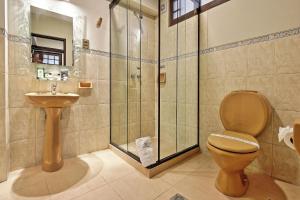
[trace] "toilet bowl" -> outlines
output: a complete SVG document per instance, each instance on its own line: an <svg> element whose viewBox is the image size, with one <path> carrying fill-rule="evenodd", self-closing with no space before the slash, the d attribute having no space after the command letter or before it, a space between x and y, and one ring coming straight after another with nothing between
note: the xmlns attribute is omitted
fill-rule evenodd
<svg viewBox="0 0 300 200"><path fill-rule="evenodd" d="M222 134L211 134L208 138L207 147L213 158L220 168L221 168L215 183L216 188L225 195L236 197L241 196L246 193L249 183L247 177L244 173L244 169L258 156L260 146L255 138L266 128L270 115L270 106L266 98L256 91L234 91L225 97L222 102L220 108L220 117L225 130Z"/></svg>

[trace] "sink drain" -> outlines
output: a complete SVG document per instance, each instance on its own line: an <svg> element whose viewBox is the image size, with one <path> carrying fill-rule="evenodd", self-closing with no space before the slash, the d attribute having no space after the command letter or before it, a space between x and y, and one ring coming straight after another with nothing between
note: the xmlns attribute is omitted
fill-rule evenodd
<svg viewBox="0 0 300 200"><path fill-rule="evenodd" d="M170 200L188 200L188 199L184 197L180 194L176 194L176 195L170 198Z"/></svg>

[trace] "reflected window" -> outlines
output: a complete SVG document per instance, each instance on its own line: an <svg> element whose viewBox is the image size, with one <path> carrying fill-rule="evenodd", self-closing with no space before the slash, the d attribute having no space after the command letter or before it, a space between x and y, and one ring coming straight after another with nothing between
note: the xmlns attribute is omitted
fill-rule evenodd
<svg viewBox="0 0 300 200"><path fill-rule="evenodd" d="M230 0L170 0L170 26L171 26L194 16L198 14L200 10L203 12L214 7L226 2Z"/></svg>
<svg viewBox="0 0 300 200"><path fill-rule="evenodd" d="M32 54L32 62L36 63L54 65L66 65L66 39L37 34L32 33L32 44L31 48Z"/></svg>
<svg viewBox="0 0 300 200"><path fill-rule="evenodd" d="M170 17L170 25L174 25L175 24L191 17L197 14L198 13L197 11L199 7L200 3L200 0L170 0L170 12L171 10Z"/></svg>

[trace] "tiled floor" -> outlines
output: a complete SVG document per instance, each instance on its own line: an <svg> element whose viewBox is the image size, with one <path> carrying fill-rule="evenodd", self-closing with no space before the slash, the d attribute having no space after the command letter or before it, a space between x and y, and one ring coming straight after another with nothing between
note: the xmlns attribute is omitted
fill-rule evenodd
<svg viewBox="0 0 300 200"><path fill-rule="evenodd" d="M209 156L200 154L178 165L151 179L146 178L122 160L115 155L110 150L106 150L82 156L77 158L66 160L63 170L53 173L46 173L41 171L40 167L36 167L11 173L8 181L0 184L0 200L18 200L22 199L27 200L39 199L46 200L140 200L168 200L173 196L178 193L190 200L218 200L235 199L223 195L216 190L214 186L214 182L218 169ZM295 200L300 199L300 187L275 180L265 175L259 174L249 174L250 184L249 190L245 196L239 199L255 200Z"/></svg>

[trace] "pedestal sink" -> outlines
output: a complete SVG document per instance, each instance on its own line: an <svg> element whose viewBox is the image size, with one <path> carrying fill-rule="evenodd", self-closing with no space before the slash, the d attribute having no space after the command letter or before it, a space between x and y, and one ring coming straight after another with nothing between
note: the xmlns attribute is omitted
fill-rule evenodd
<svg viewBox="0 0 300 200"><path fill-rule="evenodd" d="M48 93L29 93L25 94L30 103L38 107L44 108L46 113L45 133L43 150L42 167L43 171L52 172L59 170L63 165L62 150L61 143L61 139L59 127L59 123L62 109L65 107L68 107L75 103L79 98L79 95L71 93L57 93L53 96L50 92Z"/></svg>

